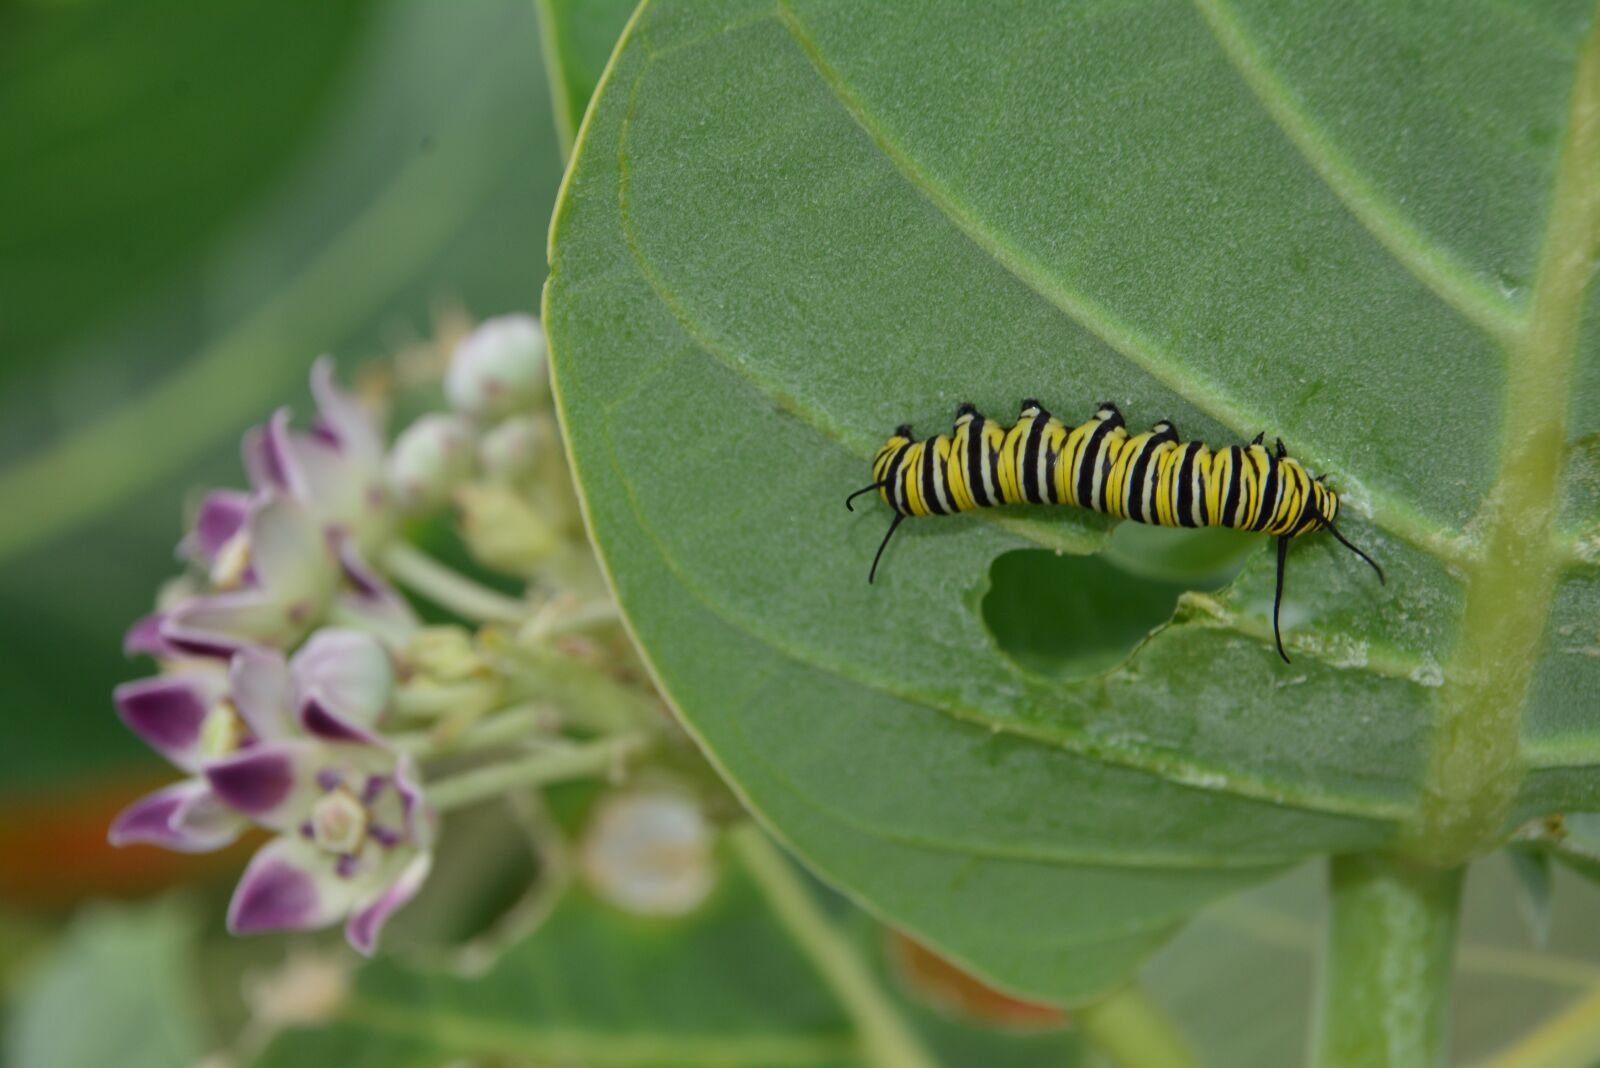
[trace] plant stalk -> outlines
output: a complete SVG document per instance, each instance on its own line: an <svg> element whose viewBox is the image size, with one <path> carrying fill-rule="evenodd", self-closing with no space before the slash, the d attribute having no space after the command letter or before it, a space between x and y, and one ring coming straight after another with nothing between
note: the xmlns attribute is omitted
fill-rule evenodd
<svg viewBox="0 0 1600 1068"><path fill-rule="evenodd" d="M1076 1024L1100 1053L1119 1068L1199 1068L1199 1061L1173 1023L1138 984L1129 984L1072 1014Z"/></svg>
<svg viewBox="0 0 1600 1068"><path fill-rule="evenodd" d="M1312 1035L1312 1064L1317 1068L1443 1068L1446 1062L1449 1002L1464 868L1438 869L1372 853L1331 858L1330 863L1331 914L1320 974L1320 999Z"/></svg>
<svg viewBox="0 0 1600 1068"><path fill-rule="evenodd" d="M382 564L385 571L410 590L471 622L517 624L526 620L532 608L522 601L508 596L470 579L406 542L397 540L383 553Z"/></svg>
<svg viewBox="0 0 1600 1068"><path fill-rule="evenodd" d="M861 956L821 908L790 861L754 823L745 823L727 832L728 841L761 890L775 915L819 972L855 1024L861 1047L861 1061L870 1068L937 1068L937 1064Z"/></svg>
<svg viewBox="0 0 1600 1068"><path fill-rule="evenodd" d="M437 811L446 811L497 797L511 790L544 785L560 781L609 774L647 744L648 739L638 734L625 734L590 743L549 748L520 759L488 765L427 784L426 798Z"/></svg>

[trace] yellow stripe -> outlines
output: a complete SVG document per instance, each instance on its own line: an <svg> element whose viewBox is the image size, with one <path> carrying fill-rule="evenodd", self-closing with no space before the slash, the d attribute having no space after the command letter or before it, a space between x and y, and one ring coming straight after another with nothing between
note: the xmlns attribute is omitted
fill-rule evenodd
<svg viewBox="0 0 1600 1068"><path fill-rule="evenodd" d="M901 466L901 476L904 480L904 488L908 511L914 516L922 517L929 514L922 499L921 489L920 462L925 449L925 442L916 442L906 454Z"/></svg>
<svg viewBox="0 0 1600 1068"><path fill-rule="evenodd" d="M1009 504L1024 502L1018 479L1019 454L1032 419L1020 420L1007 431L998 456L999 488L1003 502Z"/></svg>
<svg viewBox="0 0 1600 1068"><path fill-rule="evenodd" d="M975 509L976 504L967 485L966 457L971 437L970 431L971 420L957 425L948 455L946 469L946 487L953 506L960 511Z"/></svg>

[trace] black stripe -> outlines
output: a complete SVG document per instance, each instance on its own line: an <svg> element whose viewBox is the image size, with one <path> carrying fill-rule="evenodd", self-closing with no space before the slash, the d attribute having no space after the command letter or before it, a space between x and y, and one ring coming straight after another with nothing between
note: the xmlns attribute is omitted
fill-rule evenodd
<svg viewBox="0 0 1600 1068"><path fill-rule="evenodd" d="M1276 510L1276 498L1279 480L1277 460L1268 454L1268 470L1263 486L1260 507L1252 530L1263 530L1269 525L1272 515Z"/></svg>
<svg viewBox="0 0 1600 1068"><path fill-rule="evenodd" d="M1150 461L1157 448L1157 443L1153 440L1146 442L1145 449L1135 462L1130 475L1128 493L1125 499L1126 509L1131 520L1142 522L1154 522L1147 514L1144 507L1144 492Z"/></svg>
<svg viewBox="0 0 1600 1068"><path fill-rule="evenodd" d="M1177 518L1180 526L1193 527L1197 525L1192 518L1193 504L1193 471L1200 443L1192 442L1185 446L1183 455L1179 463L1177 475L1179 482L1177 498Z"/></svg>
<svg viewBox="0 0 1600 1068"><path fill-rule="evenodd" d="M1242 488L1242 454L1239 446L1232 446L1227 450L1233 457L1233 462L1230 466L1230 479L1225 496L1222 515L1219 520L1218 526L1234 527L1233 518Z"/></svg>
<svg viewBox="0 0 1600 1068"><path fill-rule="evenodd" d="M913 445L908 441L893 454L885 481L890 482L890 502L900 514L910 514L908 497L906 489L906 473L901 468L907 452Z"/></svg>
<svg viewBox="0 0 1600 1068"><path fill-rule="evenodd" d="M1041 445L1046 451L1045 488L1045 496L1050 503L1063 503L1058 496L1056 486L1056 470L1062 454L1062 448L1058 445L1053 446L1046 444Z"/></svg>
<svg viewBox="0 0 1600 1068"><path fill-rule="evenodd" d="M1036 470L1039 450L1045 424L1049 417L1041 408L1035 415L1022 451L1022 462L1018 471L1019 483L1025 500L1034 503L1046 503L1038 492Z"/></svg>
<svg viewBox="0 0 1600 1068"><path fill-rule="evenodd" d="M981 507L991 506L992 502L984 488L982 475L984 439L983 431L984 421L983 416L975 416L968 425L968 436L967 477L969 492L973 500Z"/></svg>
<svg viewBox="0 0 1600 1068"><path fill-rule="evenodd" d="M1106 436L1113 430L1111 420L1103 420L1088 436L1084 444L1077 482L1077 497L1079 505L1097 511L1105 510L1093 501L1092 496L1095 466L1098 462L1100 448Z"/></svg>
<svg viewBox="0 0 1600 1068"><path fill-rule="evenodd" d="M921 475L923 504L934 515L946 514L939 502L935 492L934 467L937 462L937 456L934 447L935 438L931 438L926 441L920 460L922 465Z"/></svg>

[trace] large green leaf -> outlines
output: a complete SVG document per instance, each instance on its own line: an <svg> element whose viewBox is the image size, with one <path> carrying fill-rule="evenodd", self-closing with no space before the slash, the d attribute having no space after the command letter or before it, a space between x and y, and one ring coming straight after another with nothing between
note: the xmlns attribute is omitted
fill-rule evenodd
<svg viewBox="0 0 1600 1068"><path fill-rule="evenodd" d="M554 223L546 315L565 426L594 536L636 636L683 719L749 803L828 879L1006 986L1065 1000L1103 992L1199 907L1314 854L1387 847L1451 864L1489 849L1520 819L1597 802L1600 543L1589 466L1562 463L1569 442L1584 456L1600 405L1600 330L1580 331L1600 208L1600 54L1589 5L1202 3L872 5L841 1L659 3L638 12L591 109ZM963 399L1004 418L1030 394L1072 417L1110 396L1139 424L1165 417L1213 444L1276 433L1345 495L1344 530L1384 563L1387 587L1325 535L1293 547L1284 615L1292 666L1271 649L1272 559L1261 551L1224 591L1185 594L1168 623L1097 675L1044 669L983 621L990 563L1012 548L1094 551L1108 525L1085 512L989 514L907 524L870 588L863 579L887 514L838 508L890 426L941 427ZM1093 614L1063 616L1064 645L1101 643ZM1149 598L1144 578L1121 574L1132 602ZM1104 570L1083 581L1120 599Z"/></svg>
<svg viewBox="0 0 1600 1068"><path fill-rule="evenodd" d="M364 969L353 995L328 1027L289 1032L272 1044L257 1068L311 1064L368 1065L431 1064L462 1059L541 1063L580 1063L597 1068L849 1068L868 1062L860 1027L818 970L796 927L774 919L796 903L774 903L770 879L753 878L734 850L723 851L721 883L707 903L684 919L645 919L624 914L579 890L571 891L537 931L515 944L483 975L469 978L419 970L386 960ZM960 1023L903 998L888 996L880 1006L944 1064L1020 1068L1032 1065L1066 1068L1082 1063L1079 1037L1062 1031L1011 1035ZM884 990L894 985L881 954L881 930L856 911L829 917L820 898L792 873L777 878L805 898L798 907L832 931L820 936L858 954L860 973ZM787 869L787 862L774 853L769 859ZM760 835L750 827L735 834Z"/></svg>

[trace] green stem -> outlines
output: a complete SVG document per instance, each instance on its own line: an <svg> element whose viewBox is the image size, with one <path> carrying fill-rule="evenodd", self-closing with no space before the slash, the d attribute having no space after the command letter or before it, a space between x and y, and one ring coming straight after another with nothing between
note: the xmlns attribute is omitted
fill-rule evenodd
<svg viewBox="0 0 1600 1068"><path fill-rule="evenodd" d="M862 1048L862 1061L871 1068L938 1068L936 1063L853 946L824 913L789 860L756 825L748 822L728 832L727 838L743 864L762 891L772 911L819 973L854 1023Z"/></svg>
<svg viewBox="0 0 1600 1068"><path fill-rule="evenodd" d="M1129 984L1073 1014L1075 1022L1102 1055L1119 1068L1198 1068L1199 1061L1173 1023L1137 984Z"/></svg>
<svg viewBox="0 0 1600 1068"><path fill-rule="evenodd" d="M1445 1063L1453 959L1464 868L1436 869L1372 853L1330 859L1331 916L1320 976L1321 994L1312 1040L1314 1068L1441 1068Z"/></svg>
<svg viewBox="0 0 1600 1068"><path fill-rule="evenodd" d="M394 711L398 716L416 719L431 718L476 711L486 712L498 702L500 694L499 685L482 682L472 682L438 685L413 681L399 688L394 695Z"/></svg>
<svg viewBox="0 0 1600 1068"><path fill-rule="evenodd" d="M538 646L562 638L620 626L620 614L614 602L606 596L558 609L548 608L540 611L518 636L518 640L530 646Z"/></svg>
<svg viewBox="0 0 1600 1068"><path fill-rule="evenodd" d="M1437 695L1433 748L1420 793L1421 811L1400 848L1444 868L1481 854L1502 837L1524 774L1523 719L1552 604L1567 556L1557 525L1571 401L1586 295L1600 243L1600 36L1598 17L1579 56L1560 161L1530 302L1529 327L1508 351L1497 479L1470 525L1485 551L1463 569L1464 606L1459 643Z"/></svg>
<svg viewBox="0 0 1600 1068"><path fill-rule="evenodd" d="M438 811L445 811L497 797L513 789L545 785L556 782L610 773L646 744L645 736L638 734L616 736L587 744L556 747L516 760L485 766L428 784L426 794L429 803Z"/></svg>
<svg viewBox="0 0 1600 1068"><path fill-rule="evenodd" d="M515 624L525 621L531 609L524 602L500 593L464 576L403 541L396 541L382 554L382 568L407 588L463 618L474 622Z"/></svg>
<svg viewBox="0 0 1600 1068"><path fill-rule="evenodd" d="M529 703L513 706L488 714L459 729L451 730L448 725L449 721L432 730L389 735L388 739L392 745L422 759L440 755L462 753L504 745L539 736L544 725L555 718L554 712L546 707Z"/></svg>
<svg viewBox="0 0 1600 1068"><path fill-rule="evenodd" d="M513 697L519 700L544 701L558 709L563 725L603 733L660 725L664 713L660 700L654 693L618 680L603 669L562 654L544 650L519 648L507 651L510 655L497 666L509 681Z"/></svg>

